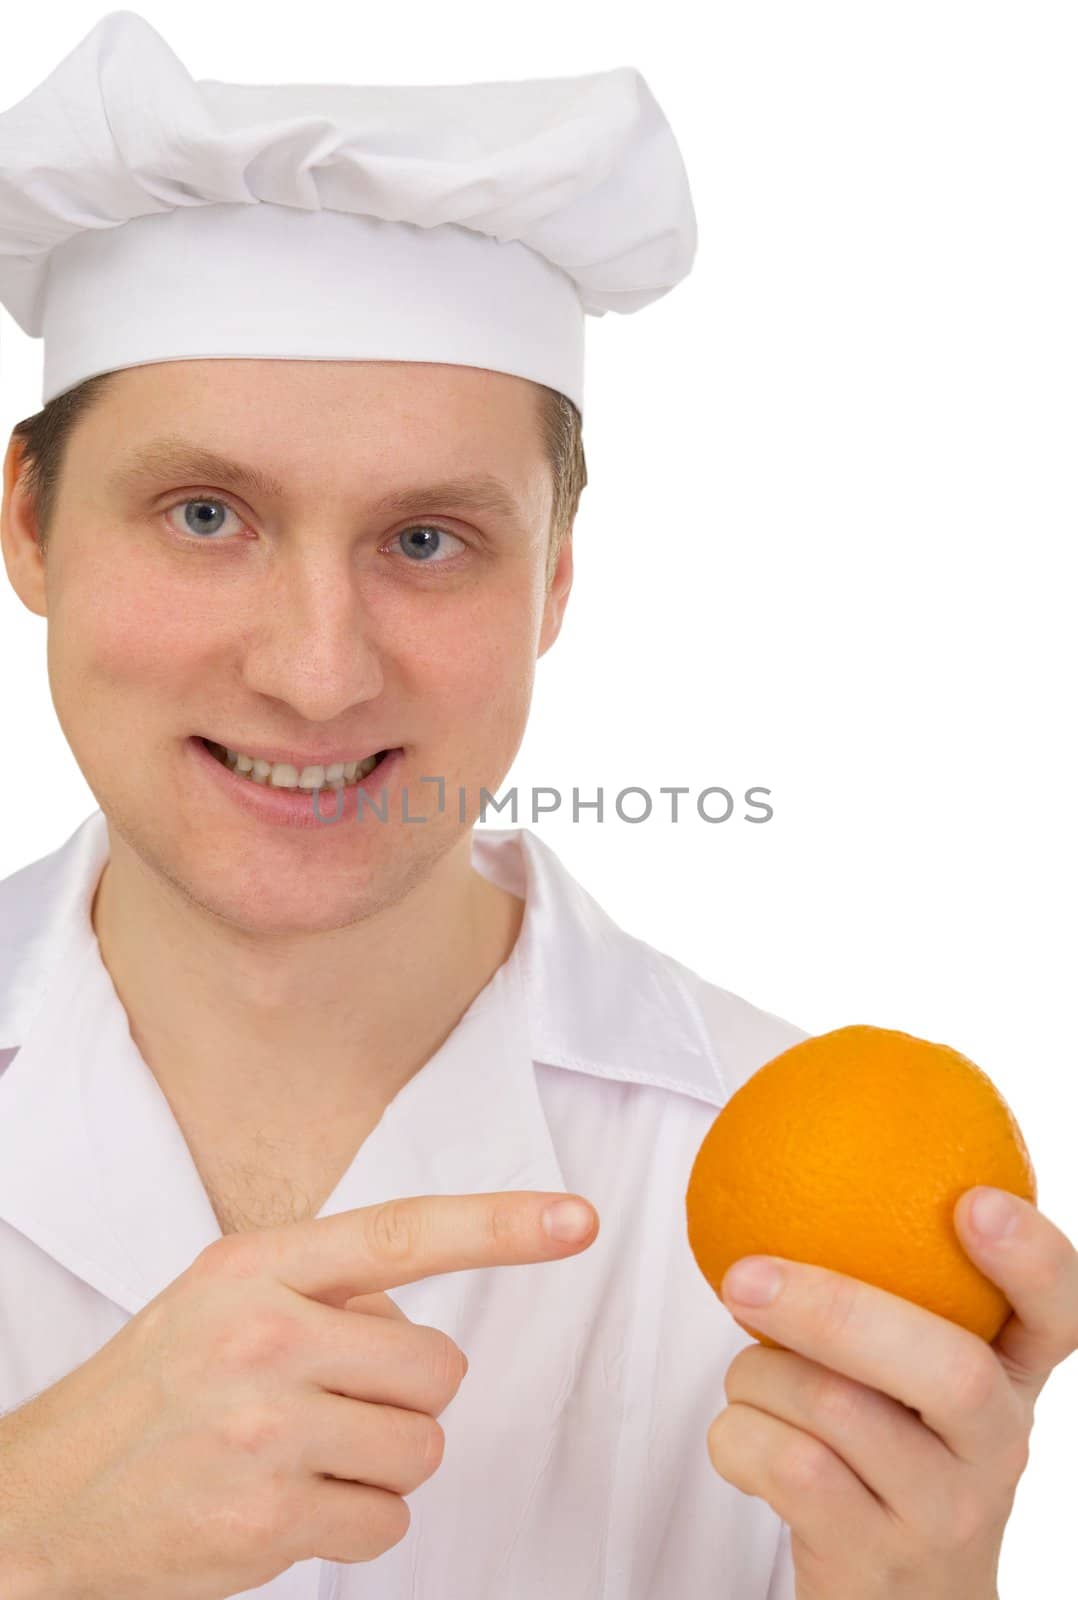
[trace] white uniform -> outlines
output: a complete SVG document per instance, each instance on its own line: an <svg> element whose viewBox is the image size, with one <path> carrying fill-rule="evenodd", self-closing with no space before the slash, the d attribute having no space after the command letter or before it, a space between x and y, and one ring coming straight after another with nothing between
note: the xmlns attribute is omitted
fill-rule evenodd
<svg viewBox="0 0 1078 1600"><path fill-rule="evenodd" d="M579 1256L558 1261L447 1273L394 1289L391 1297L411 1320L444 1329L468 1355L469 1374L439 1419L447 1437L443 1463L408 1499L412 1523L401 1542L371 1563L302 1562L248 1594L290 1600L795 1600L788 1528L761 1498L746 1496L717 1475L706 1452L707 1428L725 1403L724 1371L748 1340L699 1272L688 1246L684 1200L693 1159L719 1108L756 1068L807 1034L715 985L618 927L530 830L474 831L473 863L485 876L527 900L518 943L442 1046L396 1096L319 1213L325 1216L402 1195L524 1190L581 1192L598 1209L600 1234ZM180 1128L133 1039L89 921L90 902L109 849L104 816L96 810L60 848L0 881L0 1413L18 1406L89 1358L221 1232Z"/></svg>

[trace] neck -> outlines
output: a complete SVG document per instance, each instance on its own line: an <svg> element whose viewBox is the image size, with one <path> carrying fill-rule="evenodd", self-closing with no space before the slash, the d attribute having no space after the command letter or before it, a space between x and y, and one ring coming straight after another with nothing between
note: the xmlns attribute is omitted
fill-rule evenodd
<svg viewBox="0 0 1078 1600"><path fill-rule="evenodd" d="M344 928L285 937L255 936L213 915L147 867L110 828L111 852L94 894L91 918L105 965L128 1017L133 1041L171 1104L212 1127L288 1122L300 1116L305 1124L376 1115L446 1039L467 1008L513 951L523 918L524 902L490 883L471 867L471 832L466 833L401 899Z"/></svg>

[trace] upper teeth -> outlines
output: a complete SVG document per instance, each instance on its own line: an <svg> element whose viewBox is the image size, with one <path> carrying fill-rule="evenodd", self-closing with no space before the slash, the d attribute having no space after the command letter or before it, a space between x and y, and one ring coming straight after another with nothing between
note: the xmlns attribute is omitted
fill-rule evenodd
<svg viewBox="0 0 1078 1600"><path fill-rule="evenodd" d="M226 747L224 751L224 762L234 771L257 783L286 788L316 789L326 786L340 788L366 776L378 762L377 754L360 761L307 766L298 775L296 767L289 763L270 763ZM222 747L209 741L212 750L220 756Z"/></svg>

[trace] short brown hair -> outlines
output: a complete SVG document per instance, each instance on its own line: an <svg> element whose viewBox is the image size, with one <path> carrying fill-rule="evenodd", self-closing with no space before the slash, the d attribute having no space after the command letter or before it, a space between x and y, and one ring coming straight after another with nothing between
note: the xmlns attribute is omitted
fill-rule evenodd
<svg viewBox="0 0 1078 1600"><path fill-rule="evenodd" d="M12 431L24 444L23 466L35 508L39 546L45 554L55 509L65 448L75 424L105 390L114 374L107 372L93 376L49 401L42 410L16 424ZM544 450L551 468L554 488L546 579L548 589L561 547L573 525L582 491L588 480L582 437L582 416L577 406L566 396L545 385L535 383L539 398L539 424Z"/></svg>

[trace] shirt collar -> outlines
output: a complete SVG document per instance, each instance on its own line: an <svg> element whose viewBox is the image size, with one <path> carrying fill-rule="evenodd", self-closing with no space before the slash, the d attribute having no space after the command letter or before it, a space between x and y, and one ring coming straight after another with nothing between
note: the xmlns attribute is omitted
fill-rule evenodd
<svg viewBox="0 0 1078 1600"><path fill-rule="evenodd" d="M472 1193L508 1189L565 1190L567 1186L540 1099L535 1070L540 1063L607 1079L668 1087L720 1106L728 1085L696 1000L700 978L621 929L570 875L552 850L525 828L473 832L473 863L486 877L526 900L515 948L433 1057L398 1092L319 1216L414 1193ZM221 1233L188 1147L160 1088L130 1037L127 1018L103 963L90 918L91 901L108 852L107 822L99 809L56 851L0 882L0 927L7 929L0 993L0 1215L74 1272L134 1314Z"/></svg>
<svg viewBox="0 0 1078 1600"><path fill-rule="evenodd" d="M524 828L475 830L472 843L472 862L489 880L526 900L515 955L530 997L530 1046L533 1060L610 1079L660 1085L719 1105L734 1086L696 1003L700 976L619 927L538 836ZM109 852L106 818L96 809L57 850L0 881L0 1072L5 1054L22 1046L51 978L74 950L83 952L94 937L89 908Z"/></svg>

